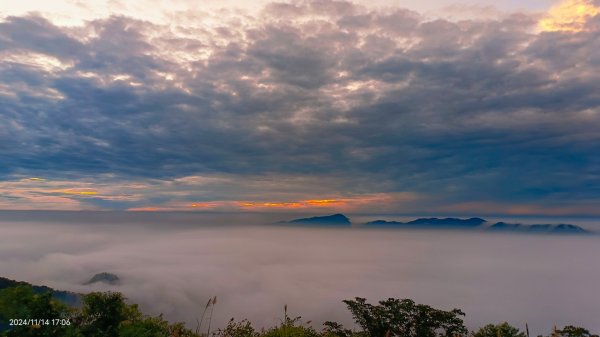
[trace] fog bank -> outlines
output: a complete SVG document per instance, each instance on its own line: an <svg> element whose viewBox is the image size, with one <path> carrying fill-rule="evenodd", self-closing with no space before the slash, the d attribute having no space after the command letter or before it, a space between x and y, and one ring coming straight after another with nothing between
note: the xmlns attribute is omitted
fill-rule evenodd
<svg viewBox="0 0 600 337"><path fill-rule="evenodd" d="M125 221L97 221L82 214L73 221L19 221L3 219L0 223L0 275L60 289L82 292L108 289L122 292L150 314L164 313L171 320L183 320L193 327L209 297L216 295L219 299L214 312L213 326L220 326L231 317L251 319L258 328L278 323L283 314L283 305L288 304L291 316L299 315L318 324L325 320L336 320L352 326L352 320L342 301L356 296L365 297L373 302L390 297L407 298L444 309L460 308L467 314L465 320L469 328L474 329L484 324L505 321L522 328L528 323L532 334L549 332L553 325L581 325L597 333L600 327L597 315L600 310L600 294L598 290L600 239L597 235L585 236L522 235L471 231L392 230L348 228L344 229L307 228L258 225L256 219L244 221L244 216L226 216L212 215L192 221L132 219ZM116 274L123 280L121 285L81 285L92 276L102 270Z"/></svg>

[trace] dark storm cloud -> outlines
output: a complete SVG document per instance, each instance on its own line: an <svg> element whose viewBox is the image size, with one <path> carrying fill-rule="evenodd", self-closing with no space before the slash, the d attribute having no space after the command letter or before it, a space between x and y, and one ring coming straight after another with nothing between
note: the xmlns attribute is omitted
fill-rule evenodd
<svg viewBox="0 0 600 337"><path fill-rule="evenodd" d="M410 10L376 12L346 2L317 1L291 4L271 3L260 15L223 18L220 26L193 27L159 24L119 16L93 21L77 29L60 27L38 16L10 17L0 23L0 53L6 57L0 64L1 176L46 174L50 176L109 174L122 178L172 178L189 175L226 173L240 176L268 174L308 174L317 177L335 174L348 180L347 191L353 191L352 180L372 180L374 192L416 191L455 201L484 200L596 200L600 195L593 185L599 181L600 121L599 60L596 56L600 41L597 18L590 19L584 32L535 32L535 18L518 13L499 20L461 21L429 20ZM54 69L44 65L44 57L53 59Z"/></svg>

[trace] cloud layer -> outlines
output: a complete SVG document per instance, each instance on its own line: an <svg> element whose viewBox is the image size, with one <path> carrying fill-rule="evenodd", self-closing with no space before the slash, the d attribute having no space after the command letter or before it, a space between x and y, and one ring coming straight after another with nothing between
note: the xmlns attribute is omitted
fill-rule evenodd
<svg viewBox="0 0 600 337"><path fill-rule="evenodd" d="M212 326L222 326L231 317L251 319L258 328L277 324L287 303L291 315L302 315L305 321L312 320L317 327L325 320L337 320L351 327L352 319L341 300L362 296L374 301L391 297L408 298L443 309L460 308L467 314L465 321L471 330L486 324L507 321L523 330L527 322L533 335L548 334L554 325L575 324L597 332L600 328L597 315L600 309L600 295L597 291L598 270L591 267L596 265L599 236L581 236L516 235L473 231L440 232L436 231L296 228L252 225L282 219L277 216L265 219L260 216L177 214L157 216L150 214L100 214L63 215L46 213L38 220L2 222L3 234L0 238L0 266L3 276L75 291L110 290L121 291L148 312L154 314L164 313L168 319L187 321L193 328L209 296L218 295ZM92 276L103 271L115 273L123 280L121 286L81 285Z"/></svg>
<svg viewBox="0 0 600 337"><path fill-rule="evenodd" d="M10 16L0 21L0 176L8 185L33 176L74 184L70 188L112 186L113 191L133 183L148 187L130 204L99 196L94 207L122 208L151 207L205 201L292 202L315 199L360 198L384 194L420 195L419 208L459 211L478 201L493 211L507 211L519 204L543 211L562 206L564 213L590 214L599 197L600 145L599 47L599 16L587 15L574 29L542 31L538 15L515 13L492 19L454 21L430 19L407 9L374 10L348 2L322 0L305 2L269 4L255 14L232 11L180 12L167 21L146 21L121 15L89 21L79 26L61 26L40 15ZM203 192L171 190L171 197L152 198L153 187L196 177L234 181ZM2 208L23 208L5 186ZM289 196L288 183L301 190L303 180L321 188ZM81 208L89 206L80 195L64 195ZM247 183L256 185L251 194L263 197L246 198ZM126 188L113 194L132 194Z"/></svg>

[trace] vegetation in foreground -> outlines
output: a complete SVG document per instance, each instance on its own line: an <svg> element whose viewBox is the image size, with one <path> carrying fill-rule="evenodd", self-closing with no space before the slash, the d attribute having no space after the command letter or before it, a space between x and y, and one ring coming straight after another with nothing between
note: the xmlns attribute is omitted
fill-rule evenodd
<svg viewBox="0 0 600 337"><path fill-rule="evenodd" d="M208 337L347 337L465 337L525 337L529 334L505 323L487 325L476 331L469 332L465 326L462 318L465 314L458 309L447 311L416 303L409 299L390 299L381 301L376 305L368 303L363 297L344 301L360 329L353 330L345 328L339 323L327 321L319 331L308 322L303 322L301 317L289 317L286 305L280 325L258 330L247 320L236 321L232 318L226 327L212 331L210 327L212 309L216 304L216 297L209 300L199 318L197 327L193 331L181 323L170 323L161 316L149 316L142 313L136 304L128 304L122 294L114 292L95 292L82 296L82 304L77 307L69 306L54 298L51 291L41 292L29 285L21 283L0 289L0 337ZM567 326L559 330L555 328L548 337L599 337L580 327ZM12 319L38 319L34 323L28 322L22 325L10 325Z"/></svg>

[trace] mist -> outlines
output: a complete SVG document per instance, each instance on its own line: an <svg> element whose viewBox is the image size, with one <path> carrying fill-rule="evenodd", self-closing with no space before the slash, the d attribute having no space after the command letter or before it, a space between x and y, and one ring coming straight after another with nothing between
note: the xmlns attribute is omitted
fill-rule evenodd
<svg viewBox="0 0 600 337"><path fill-rule="evenodd" d="M83 212L57 216L38 214L3 216L0 221L0 276L82 293L93 291L119 291L149 314L163 313L169 320L186 322L194 328L208 298L217 296L212 325L220 328L232 317L251 320L257 328L275 325L282 319L285 303L291 316L299 316L317 326L326 320L335 320L353 328L352 318L341 300L364 296L371 302L391 297L407 298L442 309L458 308L466 312L465 323L471 330L486 324L506 321L522 329L528 324L532 334L548 333L554 325L579 325L596 332L600 329L597 314L600 310L599 270L600 236L568 236L494 233L482 231L396 230L350 228L308 228L273 225L274 220L288 218L284 215L205 214L201 215L121 214ZM122 282L118 285L97 284L82 285L95 274L106 271L118 275Z"/></svg>

